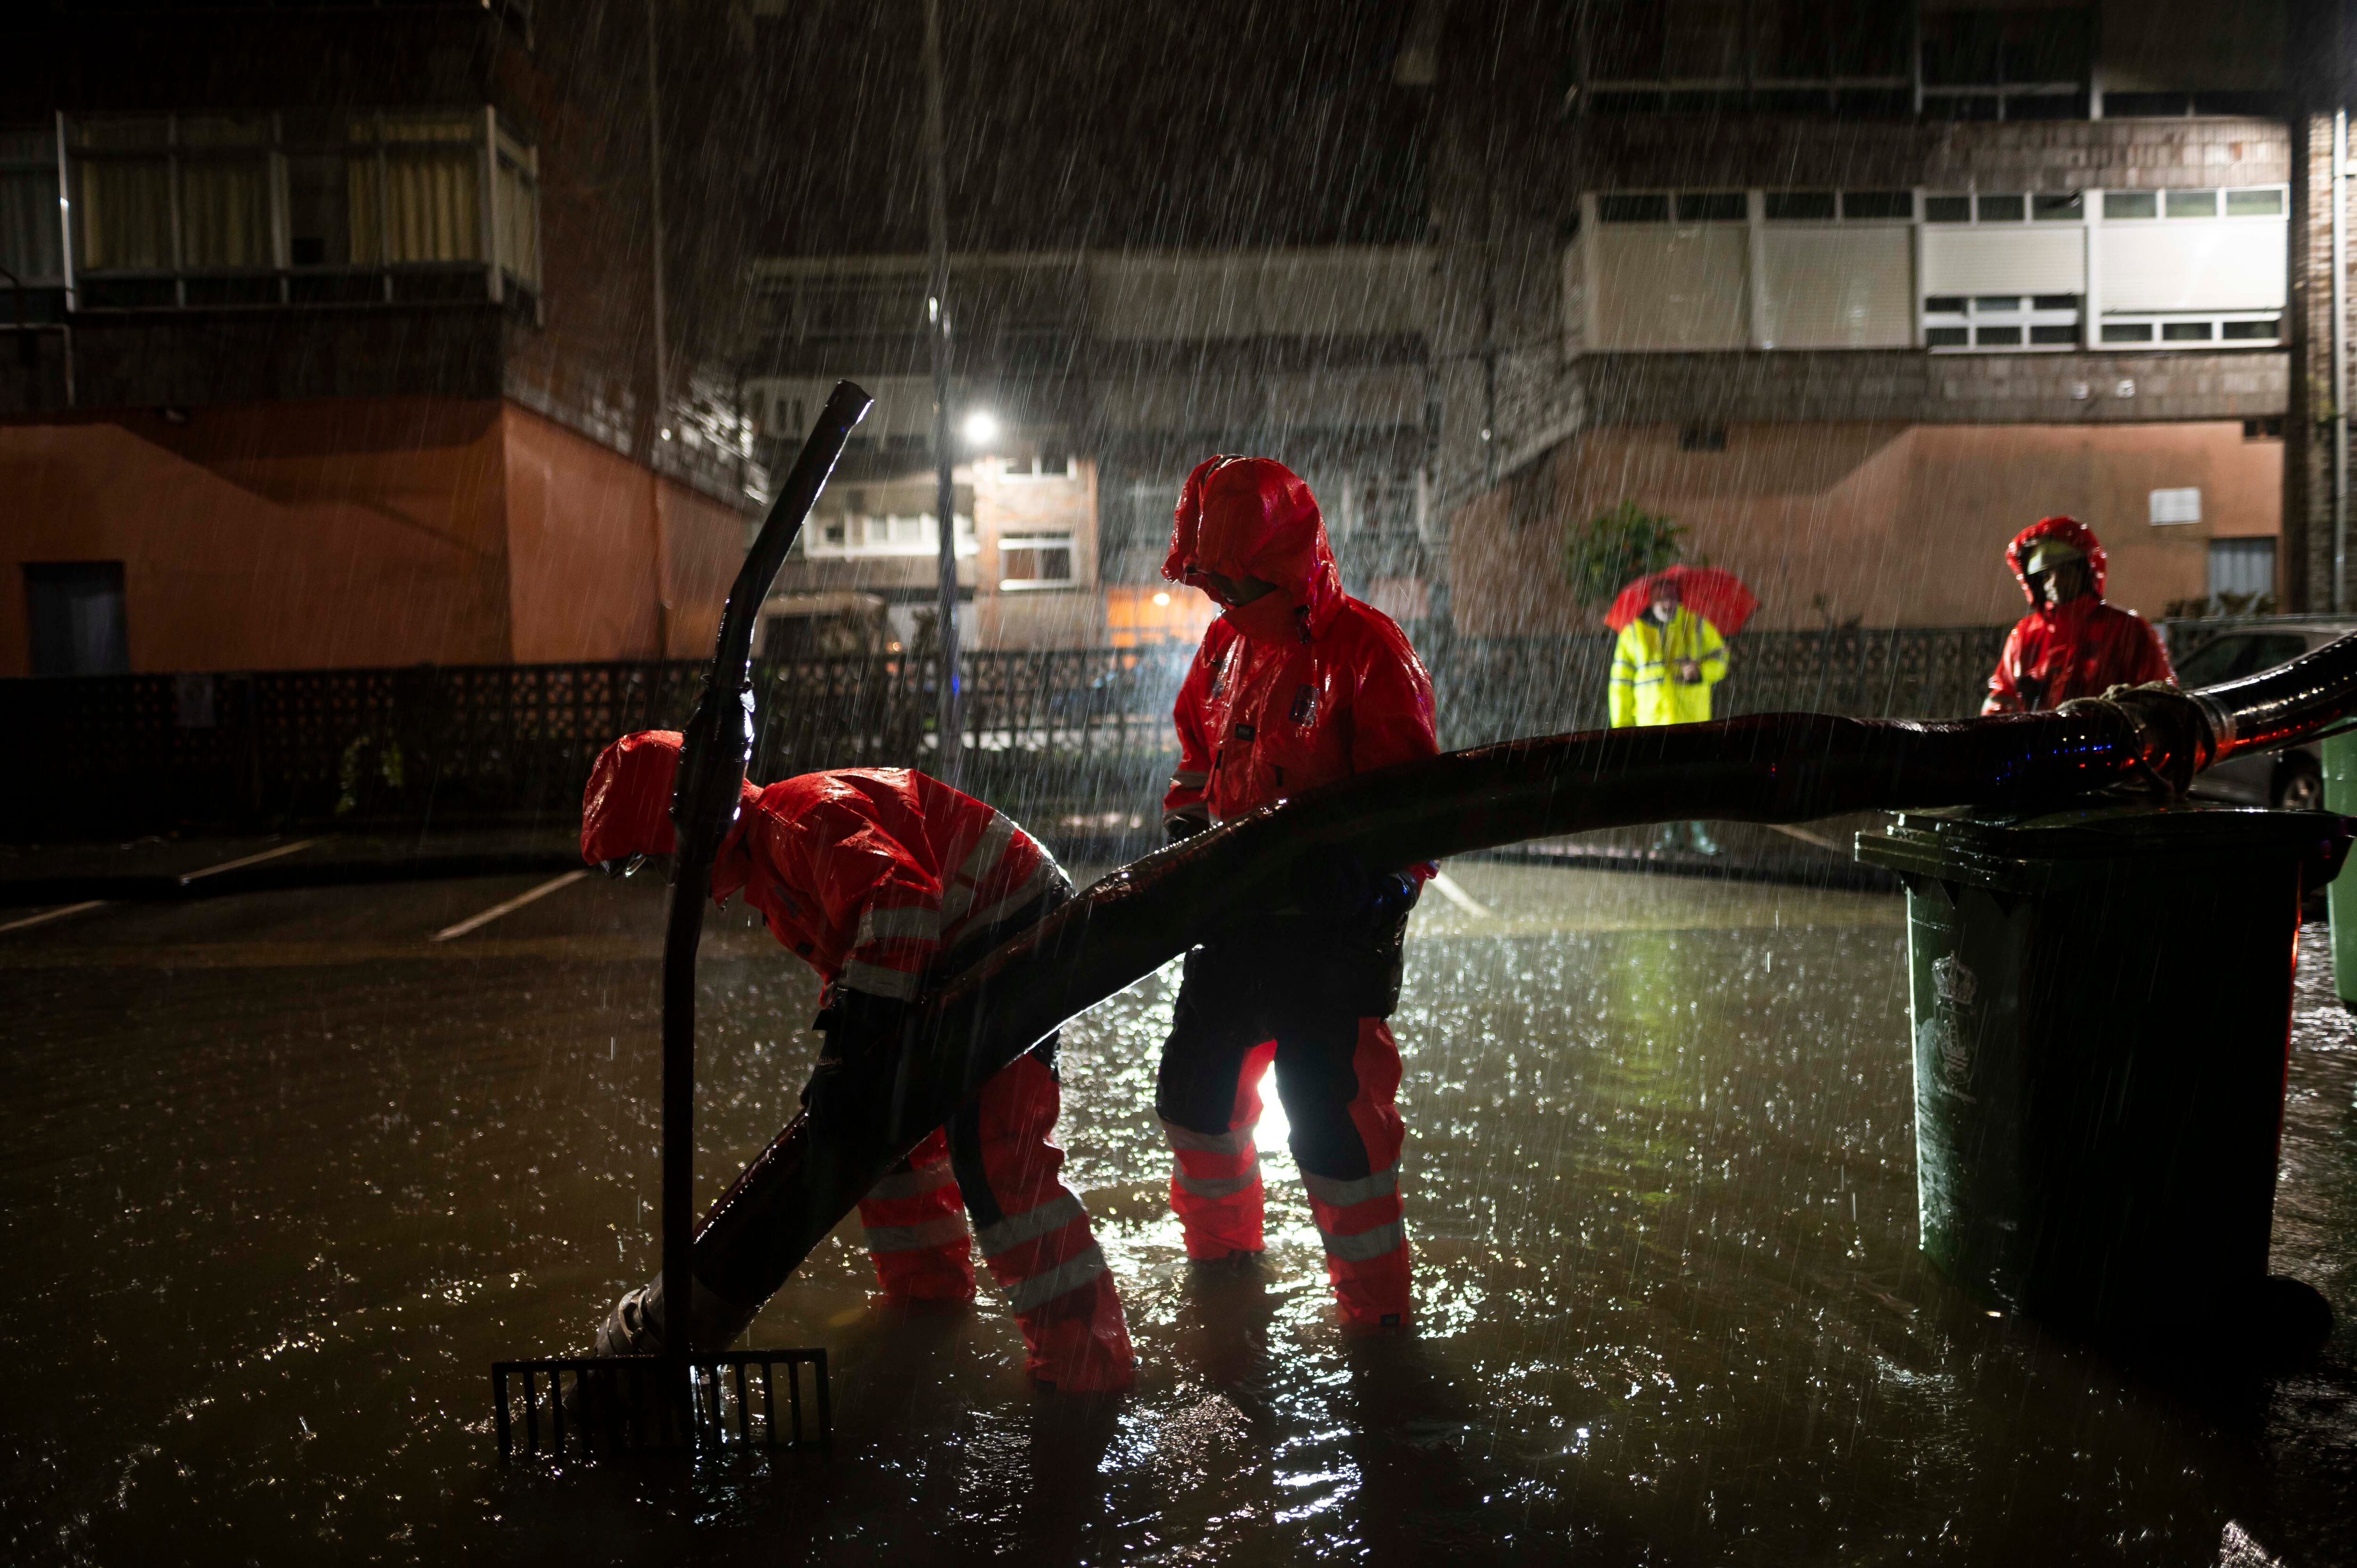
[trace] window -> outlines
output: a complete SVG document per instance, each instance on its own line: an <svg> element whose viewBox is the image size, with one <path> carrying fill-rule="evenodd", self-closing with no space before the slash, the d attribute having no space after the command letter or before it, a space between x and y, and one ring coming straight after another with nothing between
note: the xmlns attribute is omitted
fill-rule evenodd
<svg viewBox="0 0 2357 1568"><path fill-rule="evenodd" d="M2227 91L2104 92L2101 108L2104 118L2214 116L2279 117L2285 110L2279 94L2266 91Z"/></svg>
<svg viewBox="0 0 2357 1568"><path fill-rule="evenodd" d="M1841 198L1841 212L1845 220L1911 220L1914 216L1914 199L1912 191L1844 191Z"/></svg>
<svg viewBox="0 0 2357 1568"><path fill-rule="evenodd" d="M1783 113L1905 115L1912 112L1910 48L1911 8L1878 0L1774 0L1749 5L1726 0L1593 0L1574 8L1571 107L1578 112L1631 113L1755 110Z"/></svg>
<svg viewBox="0 0 2357 1568"><path fill-rule="evenodd" d="M63 316L64 253L54 135L47 129L0 128L0 262L24 283L27 318L34 323L61 320Z"/></svg>
<svg viewBox="0 0 2357 1568"><path fill-rule="evenodd" d="M1004 536L1000 541L1001 590L1013 591L1070 586L1075 580L1073 536L1069 532L1042 532L1034 534Z"/></svg>
<svg viewBox="0 0 2357 1568"><path fill-rule="evenodd" d="M1831 191L1770 191L1765 197L1765 215L1770 220L1833 220L1836 215L1836 194Z"/></svg>
<svg viewBox="0 0 2357 1568"><path fill-rule="evenodd" d="M2099 279L2104 318L2097 338L2104 345L2257 348L2282 342L2287 257L2287 190L2276 187L2104 193Z"/></svg>
<svg viewBox="0 0 2357 1568"><path fill-rule="evenodd" d="M1742 191L1730 192L1680 192L1674 197L1674 210L1679 222L1742 222L1748 220L1748 199Z"/></svg>
<svg viewBox="0 0 2357 1568"><path fill-rule="evenodd" d="M1585 249L1588 347L1608 350L1716 349L1743 348L1750 339L1748 281L1749 226L1731 222L1672 223L1669 196L1613 193L1596 198L1599 224L1579 242Z"/></svg>
<svg viewBox="0 0 2357 1568"><path fill-rule="evenodd" d="M1927 10L1919 17L1923 113L1928 117L1965 120L2083 118L2087 110L2095 9L2092 5L2030 8Z"/></svg>
<svg viewBox="0 0 2357 1568"><path fill-rule="evenodd" d="M105 675L129 672L123 563L108 562L29 563L23 566L30 632L32 673L38 676Z"/></svg>
<svg viewBox="0 0 2357 1568"><path fill-rule="evenodd" d="M1069 478L1072 472L1072 459L1069 454L1041 454L1031 457L1013 457L1003 460L1002 477L1008 479L1055 478Z"/></svg>
<svg viewBox="0 0 2357 1568"><path fill-rule="evenodd" d="M2081 339L2082 304L2078 295L2070 294L1932 295L1924 299L1925 347L1943 349L2059 349L2077 347Z"/></svg>
<svg viewBox="0 0 2357 1568"><path fill-rule="evenodd" d="M827 510L814 512L801 539L801 549L812 558L863 558L934 556L938 553L935 479L927 476L827 491L821 499ZM974 556L978 549L973 514L974 496L971 485L959 485L954 492L957 555Z"/></svg>
<svg viewBox="0 0 2357 1568"><path fill-rule="evenodd" d="M1936 350L2061 351L2094 348L2222 351L2272 347L2284 341L2287 191L2277 186L2165 191L1965 192L1783 190L1749 193L1599 193L1565 254L1566 325L1586 349L1637 352L1922 346ZM1759 215L1753 222L1711 220L1741 206Z"/></svg>
<svg viewBox="0 0 2357 1568"><path fill-rule="evenodd" d="M1612 194L1599 197L1599 220L1607 223L1657 223L1668 221L1670 215L1669 198L1664 194Z"/></svg>
<svg viewBox="0 0 2357 1568"><path fill-rule="evenodd" d="M482 109L425 113L96 118L69 123L77 285L85 308L254 305L499 297L536 304L541 272L536 153Z"/></svg>
<svg viewBox="0 0 2357 1568"><path fill-rule="evenodd" d="M2273 538L2212 539L2208 548L2208 592L2212 598L2226 595L2250 596L2271 595L2275 587L2276 542Z"/></svg>

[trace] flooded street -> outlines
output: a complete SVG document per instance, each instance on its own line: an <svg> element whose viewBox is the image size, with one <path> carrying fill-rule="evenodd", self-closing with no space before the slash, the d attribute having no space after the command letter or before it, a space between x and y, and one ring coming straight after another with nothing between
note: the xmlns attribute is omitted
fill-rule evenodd
<svg viewBox="0 0 2357 1568"><path fill-rule="evenodd" d="M856 1223L846 1224L767 1307L749 1343L826 1346L834 1356L834 1457L502 1468L490 1435L489 1363L577 1348L615 1294L653 1269L658 884L576 882L449 941L429 936L534 886L538 877L253 895L175 908L113 906L0 938L10 1101L0 1121L0 1226L10 1277L0 1316L0 1556L10 1562L960 1562L1016 1551L1037 1562L2213 1563L2242 1534L2298 1568L2357 1556L2357 1030L2330 995L2324 929L2306 932L2273 1266L2323 1289L2341 1316L2321 1363L2279 1380L2141 1374L1965 1301L1918 1259L1901 900L1895 897L1461 861L1418 913L1401 1015L1407 1216L1419 1269L1415 1337L1345 1339L1274 1100L1264 1128L1271 1250L1250 1272L1185 1263L1151 1095L1176 971L1138 984L1067 1029L1061 1140L1122 1290L1143 1368L1134 1394L1100 1410L1032 1394L1003 1307L900 1316L873 1306ZM730 908L705 944L700 1201L787 1118L814 1048L815 980Z"/></svg>

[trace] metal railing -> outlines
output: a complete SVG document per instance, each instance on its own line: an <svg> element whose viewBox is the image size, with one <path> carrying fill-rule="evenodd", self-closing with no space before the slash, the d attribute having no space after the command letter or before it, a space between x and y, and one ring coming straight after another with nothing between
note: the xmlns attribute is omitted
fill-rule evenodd
<svg viewBox="0 0 2357 1568"><path fill-rule="evenodd" d="M570 822L596 753L621 733L683 725L693 705L702 663L650 661L0 680L0 726L26 742L27 762L6 771L0 816L15 839L142 832L183 824ZM961 658L966 787L1040 827L1151 824L1176 748L1169 712L1193 650L1164 648L976 652ZM1869 716L1957 717L1975 712L2005 628L1750 632L1734 640L1718 714L1798 709ZM843 766L924 766L932 752L936 660L896 655L817 660L755 668L756 779ZM1427 650L1444 746L1601 726L1611 639L1579 633L1557 638L1448 642Z"/></svg>

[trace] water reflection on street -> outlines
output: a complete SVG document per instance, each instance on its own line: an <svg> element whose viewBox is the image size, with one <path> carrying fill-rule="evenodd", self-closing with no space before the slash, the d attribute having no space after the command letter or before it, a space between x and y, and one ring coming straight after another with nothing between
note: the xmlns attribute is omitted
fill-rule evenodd
<svg viewBox="0 0 2357 1568"><path fill-rule="evenodd" d="M955 1561L1017 1550L1039 1562L1428 1562L2216 1561L2231 1526L2295 1565L2349 1561L2357 1495L2357 1037L2329 993L2321 931L2307 938L2275 1264L2323 1288L2342 1316L2323 1365L2283 1380L2142 1376L1962 1299L1917 1258L1900 904L1895 897L1462 862L1448 868L1467 897L1420 910L1403 1014L1408 1219L1420 1262L1417 1334L1355 1340L1335 1327L1298 1176L1269 1138L1270 1253L1257 1269L1191 1269L1168 1211L1150 1088L1174 977L1150 978L1067 1031L1064 1144L1125 1294L1144 1371L1131 1398L1095 1407L1032 1395L1003 1309L894 1314L872 1305L856 1226L826 1243L761 1316L755 1344L825 1344L834 1355L834 1457L502 1470L488 1434L490 1361L576 1348L613 1294L653 1264L655 886L581 883L459 944L423 936L503 895L491 883L263 896L46 927L0 950L12 1096L0 1125L0 1224L11 1275L0 1318L0 1555L10 1561ZM732 914L708 948L700 1169L710 1192L786 1117L812 1052L815 984Z"/></svg>

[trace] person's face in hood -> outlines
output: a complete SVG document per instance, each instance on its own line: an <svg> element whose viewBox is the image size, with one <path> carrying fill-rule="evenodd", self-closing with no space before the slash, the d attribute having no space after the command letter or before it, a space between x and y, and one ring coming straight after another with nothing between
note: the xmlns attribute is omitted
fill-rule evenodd
<svg viewBox="0 0 2357 1568"><path fill-rule="evenodd" d="M2045 603L2050 606L2059 607L2083 596L2091 590L2090 570L2084 558L2073 558L2061 562L2045 571L2035 575L2033 581Z"/></svg>
<svg viewBox="0 0 2357 1568"><path fill-rule="evenodd" d="M1203 575L1211 596L1227 607L1225 617L1244 637L1262 642L1283 642L1299 638L1293 599L1275 585L1253 575L1235 577L1206 571Z"/></svg>
<svg viewBox="0 0 2357 1568"><path fill-rule="evenodd" d="M1681 596L1675 583L1663 582L1654 585L1648 611L1649 617L1660 624L1666 625L1674 617L1681 602Z"/></svg>

